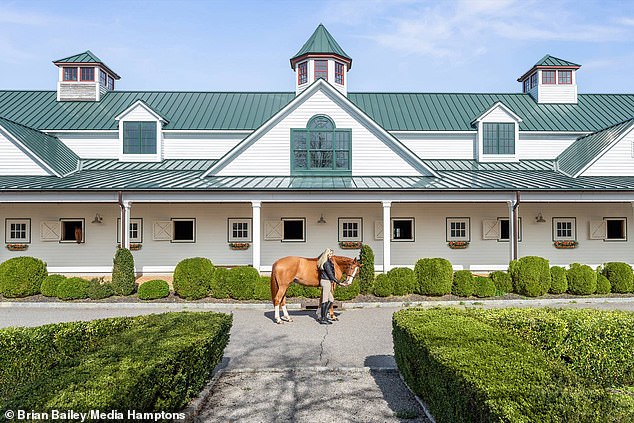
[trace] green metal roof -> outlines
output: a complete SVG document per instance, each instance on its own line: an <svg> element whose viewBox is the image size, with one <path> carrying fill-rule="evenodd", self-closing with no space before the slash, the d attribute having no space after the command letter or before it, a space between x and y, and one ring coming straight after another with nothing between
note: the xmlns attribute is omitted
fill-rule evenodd
<svg viewBox="0 0 634 423"><path fill-rule="evenodd" d="M137 100L141 100L170 122L163 128L171 130L254 130L294 99L296 93L184 92L138 92L116 91L105 93L100 102L57 102L55 91L0 91L0 115L27 126L43 130L117 130L116 117ZM538 104L527 94L401 93L349 93L348 98L380 125L390 131L474 131L471 122L498 101L502 103L523 119L519 126L521 131L559 131L594 132L634 116L634 94L579 94L577 104Z"/></svg>
<svg viewBox="0 0 634 423"><path fill-rule="evenodd" d="M128 170L145 171L150 170L173 171L205 171L215 164L218 160L204 159L167 159L160 162L122 162L116 159L81 159L81 170L111 170L109 171Z"/></svg>
<svg viewBox="0 0 634 423"><path fill-rule="evenodd" d="M558 58L547 54L534 65L535 66L565 66L580 67L581 65Z"/></svg>
<svg viewBox="0 0 634 423"><path fill-rule="evenodd" d="M620 123L597 132L579 138L558 156L557 161L559 169L569 175L575 177L589 164L598 158L607 149L615 142L632 129L634 125L634 119L629 119Z"/></svg>
<svg viewBox="0 0 634 423"><path fill-rule="evenodd" d="M55 171L60 176L67 174L76 170L78 166L79 158L74 152L57 138L4 118L0 117L0 126L4 129L20 142L33 154Z"/></svg>
<svg viewBox="0 0 634 423"><path fill-rule="evenodd" d="M436 171L505 171L509 172L516 171L531 171L535 170L548 171L554 170L554 160L524 160L516 162L479 162L475 160L463 159L429 159L427 160L422 160L425 165Z"/></svg>
<svg viewBox="0 0 634 423"><path fill-rule="evenodd" d="M104 63L96 55L89 50L87 51L61 59L53 61L53 63Z"/></svg>
<svg viewBox="0 0 634 423"><path fill-rule="evenodd" d="M319 24L311 36L297 53L290 59L292 67L293 60L308 54L333 54L349 60L351 65L352 58L346 54L344 50L339 45L337 42L322 24Z"/></svg>

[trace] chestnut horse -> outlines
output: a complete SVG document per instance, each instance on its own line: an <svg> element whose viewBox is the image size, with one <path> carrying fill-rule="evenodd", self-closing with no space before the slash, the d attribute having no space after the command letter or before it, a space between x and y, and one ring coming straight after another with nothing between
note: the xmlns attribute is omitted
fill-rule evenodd
<svg viewBox="0 0 634 423"><path fill-rule="evenodd" d="M318 258L306 258L294 256L286 256L273 263L270 282L271 286L271 295L275 311L275 322L281 325L280 310L281 305L284 320L292 323L292 319L289 315L286 306L286 292L291 283L296 282L303 285L317 287L319 286L319 274L317 264ZM344 272L347 276L345 284L347 285L351 283L361 265L358 260L345 257L337 256L333 256L333 260L335 272L335 277L340 280ZM345 268L342 270L342 264Z"/></svg>

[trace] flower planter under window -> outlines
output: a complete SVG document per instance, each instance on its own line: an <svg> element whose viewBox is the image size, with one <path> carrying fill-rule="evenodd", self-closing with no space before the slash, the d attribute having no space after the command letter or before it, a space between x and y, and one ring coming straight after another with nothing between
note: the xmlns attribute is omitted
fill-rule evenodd
<svg viewBox="0 0 634 423"><path fill-rule="evenodd" d="M230 242L229 245L230 249L235 250L246 250L250 247L250 243L240 242Z"/></svg>
<svg viewBox="0 0 634 423"><path fill-rule="evenodd" d="M555 248L560 249L572 249L577 248L579 242L575 241L555 241L553 244Z"/></svg>
<svg viewBox="0 0 634 423"><path fill-rule="evenodd" d="M339 245L341 249L361 249L362 245L363 245L362 242L358 241L340 241Z"/></svg>
<svg viewBox="0 0 634 423"><path fill-rule="evenodd" d="M129 247L129 250L132 251L137 251L142 249L142 244L140 243L131 243ZM117 246L118 248L122 248L121 244L118 244Z"/></svg>
<svg viewBox="0 0 634 423"><path fill-rule="evenodd" d="M6 244L6 248L10 251L24 251L28 249L28 244L18 244L12 243L10 244Z"/></svg>
<svg viewBox="0 0 634 423"><path fill-rule="evenodd" d="M469 243L468 241L449 241L448 243L448 247L452 249L465 249L468 247Z"/></svg>

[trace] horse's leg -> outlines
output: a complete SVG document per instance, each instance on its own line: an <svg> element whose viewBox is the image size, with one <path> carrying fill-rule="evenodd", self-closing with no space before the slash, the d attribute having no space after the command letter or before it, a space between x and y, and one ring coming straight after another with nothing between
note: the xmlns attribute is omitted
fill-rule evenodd
<svg viewBox="0 0 634 423"><path fill-rule="evenodd" d="M282 319L283 320L289 322L293 322L293 320L290 316L287 310L286 303L286 296L285 294L281 301L281 306L283 314Z"/></svg>
<svg viewBox="0 0 634 423"><path fill-rule="evenodd" d="M275 314L275 322L280 325L282 322L280 318L279 307L280 309L280 301L278 295L280 290L278 284L278 279L276 275L277 271L273 269L270 280L272 301L274 306Z"/></svg>
<svg viewBox="0 0 634 423"><path fill-rule="evenodd" d="M334 304L335 303L331 304L329 309L329 313L331 320L335 321L339 320L338 319L334 313ZM331 282L331 291L334 298L334 293L336 285L336 284Z"/></svg>

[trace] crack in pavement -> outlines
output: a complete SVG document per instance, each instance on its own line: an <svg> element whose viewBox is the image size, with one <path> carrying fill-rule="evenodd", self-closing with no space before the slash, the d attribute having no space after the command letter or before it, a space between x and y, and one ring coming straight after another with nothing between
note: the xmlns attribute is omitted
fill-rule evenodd
<svg viewBox="0 0 634 423"><path fill-rule="evenodd" d="M329 328L325 327L325 333L320 343L320 348L319 361L321 362L323 357L324 349L324 343L328 334L328 329ZM328 364L329 360L326 360L325 365L326 367Z"/></svg>

